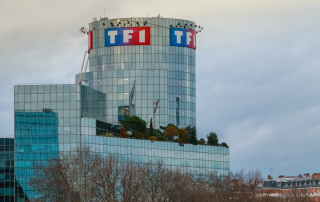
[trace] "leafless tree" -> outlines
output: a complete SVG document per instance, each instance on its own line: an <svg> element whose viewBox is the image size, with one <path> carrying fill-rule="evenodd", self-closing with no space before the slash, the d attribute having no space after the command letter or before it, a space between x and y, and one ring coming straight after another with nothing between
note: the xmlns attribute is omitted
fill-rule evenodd
<svg viewBox="0 0 320 202"><path fill-rule="evenodd" d="M247 178L246 182L248 185L249 191L251 191L253 195L253 200L255 200L256 196L256 187L257 187L259 182L261 181L262 177L261 171L258 169L253 170L255 169L251 170L250 169L248 173L247 174Z"/></svg>
<svg viewBox="0 0 320 202"><path fill-rule="evenodd" d="M261 173L258 169L247 172L243 170L234 173L232 172L227 176L221 176L216 172L209 173L205 172L189 172L179 169L173 169L168 167L161 161L152 161L141 164L128 161L124 162L117 156L108 155L110 156L102 157L93 151L89 147L83 146L71 152L61 153L59 158L49 160L44 163L35 165L33 172L34 177L30 182L31 187L37 190L39 197L35 201L39 202L43 201L62 202L174 202L210 202L214 201L221 202L285 202L291 201L300 202L306 202L311 200L305 190L293 188L290 193L274 195L269 194L261 189L257 189L259 181L261 178Z"/></svg>
<svg viewBox="0 0 320 202"><path fill-rule="evenodd" d="M38 201L45 201L45 200L57 202L61 202L68 201L72 202L76 200L75 199L73 193L73 188L68 179L68 172L65 168L65 164L64 160L56 159L51 159L45 164L43 163L35 165L33 172L34 178L31 179L30 182L31 187L37 190L37 192L41 194L41 198L38 199Z"/></svg>
<svg viewBox="0 0 320 202"><path fill-rule="evenodd" d="M67 168L70 171L69 176L75 190L79 195L78 201L82 202L86 202L95 201L95 192L96 188L97 174L99 170L99 167L101 160L100 156L97 154L92 152L88 146L84 146L76 148L74 152L69 152L64 154L62 158L66 159L67 162L69 162Z"/></svg>
<svg viewBox="0 0 320 202"><path fill-rule="evenodd" d="M48 160L47 162L36 164L33 170L35 177L30 180L30 185L37 190L37 192L41 194L39 200L47 201L62 202L87 202L94 201L95 197L96 182L97 176L96 174L99 167L100 157L90 151L90 148L86 146L82 146L71 152L61 153L60 158Z"/></svg>
<svg viewBox="0 0 320 202"><path fill-rule="evenodd" d="M120 191L120 195L123 202L136 202L145 201L145 196L143 195L143 191L144 183L142 179L141 181L141 174L139 171L139 167L138 165L133 163L134 162L125 162L127 163L122 163L122 171L120 181L121 186Z"/></svg>
<svg viewBox="0 0 320 202"><path fill-rule="evenodd" d="M165 179L166 171L165 166L164 166L162 161L159 160L155 162L151 161L145 164L141 164L139 170L141 174L141 179L144 183L144 186L142 190L145 197L146 201L151 202L155 202L160 200L161 196L161 190L160 192L161 187L165 186L166 182Z"/></svg>
<svg viewBox="0 0 320 202"><path fill-rule="evenodd" d="M107 158L101 160L98 171L97 170L96 191L96 196L99 201L104 202L117 202L119 197L119 194L121 187L120 181L121 177L121 169L119 165L119 159L115 156L110 155L106 157Z"/></svg>

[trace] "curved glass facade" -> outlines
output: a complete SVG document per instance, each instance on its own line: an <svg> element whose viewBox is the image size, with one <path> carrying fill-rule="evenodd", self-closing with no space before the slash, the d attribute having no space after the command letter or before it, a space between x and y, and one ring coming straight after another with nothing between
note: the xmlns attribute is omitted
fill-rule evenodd
<svg viewBox="0 0 320 202"><path fill-rule="evenodd" d="M103 19L90 23L89 30L92 31L93 41L93 48L90 53L89 73L86 73L86 78L89 86L102 92L107 93L107 120L115 124L121 120L121 116L123 113L119 111L119 107L125 106L129 106L129 96L135 83L135 95L132 100L133 104L136 107L135 114L147 122L153 117L154 104L159 100L159 108L155 115L155 119L156 127L165 126L169 123L175 124L179 127L184 127L188 125L196 125L196 74L195 59L196 53L195 49L184 47L170 46L170 25L195 25L194 22L185 20L165 18L121 18L119 19ZM118 25L117 27L140 27L137 25L150 27L151 33L151 45L117 46L105 47L105 29ZM78 74L75 79L78 81Z"/></svg>

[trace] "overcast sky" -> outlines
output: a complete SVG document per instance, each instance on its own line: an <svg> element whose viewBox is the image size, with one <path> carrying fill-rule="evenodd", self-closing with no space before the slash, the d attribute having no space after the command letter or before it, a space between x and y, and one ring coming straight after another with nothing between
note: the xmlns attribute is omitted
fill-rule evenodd
<svg viewBox="0 0 320 202"><path fill-rule="evenodd" d="M220 142L227 142L230 147L230 156L231 170L259 168L265 178L273 167L273 176L320 172L319 154L320 150L320 67L320 0L314 0L192 0L144 0L90 1L80 0L64 1L22 0L20 1L2 1L0 5L0 36L1 46L0 65L1 93L0 106L0 122L1 126L0 137L13 137L14 118L13 89L14 84L41 83L74 83L74 75L78 72L83 55L87 47L87 37L78 31L83 26L87 27L94 17L103 17L105 8L107 18L138 17L156 16L160 13L164 18L177 18L191 20L204 27L204 31L197 38L197 119L198 137L204 137L211 131L217 132Z"/></svg>

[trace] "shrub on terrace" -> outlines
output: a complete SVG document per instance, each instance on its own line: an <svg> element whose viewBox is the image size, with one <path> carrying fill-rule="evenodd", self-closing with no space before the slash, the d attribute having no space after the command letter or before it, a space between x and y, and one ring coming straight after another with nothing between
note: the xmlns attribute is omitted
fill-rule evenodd
<svg viewBox="0 0 320 202"><path fill-rule="evenodd" d="M119 133L120 137L124 138L128 138L129 137L129 133L125 131L124 127L121 127L119 131Z"/></svg>
<svg viewBox="0 0 320 202"><path fill-rule="evenodd" d="M186 131L182 128L181 128L179 132L179 139L180 139L182 143L188 143L189 139L189 137Z"/></svg>
<svg viewBox="0 0 320 202"><path fill-rule="evenodd" d="M201 138L198 142L199 145L205 145L206 143L205 139L203 138Z"/></svg>
<svg viewBox="0 0 320 202"><path fill-rule="evenodd" d="M218 138L216 133L214 132L210 132L207 136L207 144L210 145L218 146Z"/></svg>
<svg viewBox="0 0 320 202"><path fill-rule="evenodd" d="M151 136L147 139L149 140L154 141L159 141L157 137L153 136Z"/></svg>
<svg viewBox="0 0 320 202"><path fill-rule="evenodd" d="M179 131L176 127L172 126L168 126L168 128L167 126L164 132L164 137L169 139L169 141L173 141L175 136L178 136L179 135Z"/></svg>
<svg viewBox="0 0 320 202"><path fill-rule="evenodd" d="M121 125L123 126L125 130L131 132L129 133L134 134L135 131L144 132L146 128L146 122L138 117L136 116L131 116L121 121Z"/></svg>

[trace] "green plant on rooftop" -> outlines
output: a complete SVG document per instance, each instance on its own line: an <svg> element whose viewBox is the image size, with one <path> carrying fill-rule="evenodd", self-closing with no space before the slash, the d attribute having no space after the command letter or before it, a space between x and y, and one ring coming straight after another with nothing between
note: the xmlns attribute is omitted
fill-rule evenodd
<svg viewBox="0 0 320 202"><path fill-rule="evenodd" d="M192 145L197 145L198 143L198 141L196 131L196 126L191 127L190 125L186 127L185 128L185 129L189 136L189 143L194 144Z"/></svg>
<svg viewBox="0 0 320 202"><path fill-rule="evenodd" d="M150 134L153 134L153 129L152 118L150 118L150 125L149 126Z"/></svg>
<svg viewBox="0 0 320 202"><path fill-rule="evenodd" d="M119 131L119 133L120 137L124 138L128 138L129 136L128 132L126 132L123 126L122 126Z"/></svg>
<svg viewBox="0 0 320 202"><path fill-rule="evenodd" d="M221 142L221 146L228 148L229 148L227 144L228 143L223 142L222 144Z"/></svg>
<svg viewBox="0 0 320 202"><path fill-rule="evenodd" d="M182 143L188 143L189 139L188 133L182 128L179 130L179 135L178 139L180 139Z"/></svg>
<svg viewBox="0 0 320 202"><path fill-rule="evenodd" d="M206 143L205 139L203 138L201 138L198 142L199 145L205 145Z"/></svg>
<svg viewBox="0 0 320 202"><path fill-rule="evenodd" d="M210 132L207 136L207 144L209 145L218 146L218 137L216 133L214 132Z"/></svg>
<svg viewBox="0 0 320 202"><path fill-rule="evenodd" d="M159 141L157 137L154 136L150 136L148 139L148 140L153 141Z"/></svg>
<svg viewBox="0 0 320 202"><path fill-rule="evenodd" d="M179 129L178 131L177 127L172 126L168 126L167 128L166 126L164 133L164 137L169 139L169 141L173 141L175 136L178 136L179 134Z"/></svg>
<svg viewBox="0 0 320 202"><path fill-rule="evenodd" d="M149 129L146 128L143 133L144 135L144 139L147 139L151 136L153 135L151 134Z"/></svg>
<svg viewBox="0 0 320 202"><path fill-rule="evenodd" d="M170 124L170 123L166 126L169 127L170 126L175 127L178 131L179 129L176 125L172 124Z"/></svg>
<svg viewBox="0 0 320 202"><path fill-rule="evenodd" d="M143 139L144 135L143 133L138 130L136 130L133 135L136 139Z"/></svg>
<svg viewBox="0 0 320 202"><path fill-rule="evenodd" d="M179 129L178 127L173 124L169 124L165 127L160 126L161 130L153 128L153 122L152 118L150 119L149 128L146 127L147 123L143 120L136 116L131 116L121 121L122 126L120 130L119 129L119 134L115 134L113 135L125 138L129 136L128 132L130 132L132 137L138 139L143 139L148 140L156 138L158 141L173 141L177 142L181 145L189 143L195 145L199 144L201 145L222 146L228 148L228 144L224 143L218 144L218 135L214 132L210 132L207 136L207 141L202 137L199 141L197 138L197 133L196 126L188 126L184 128ZM177 137L179 138L174 138Z"/></svg>
<svg viewBox="0 0 320 202"><path fill-rule="evenodd" d="M158 137L157 138L158 140L163 141L168 141L168 139L164 137L162 132L160 130L156 129L157 130L153 130L153 132L152 136Z"/></svg>
<svg viewBox="0 0 320 202"><path fill-rule="evenodd" d="M142 133L145 131L147 125L145 121L136 116L131 116L121 121L121 124L125 129L127 131L134 135L135 132L136 134L136 131Z"/></svg>

